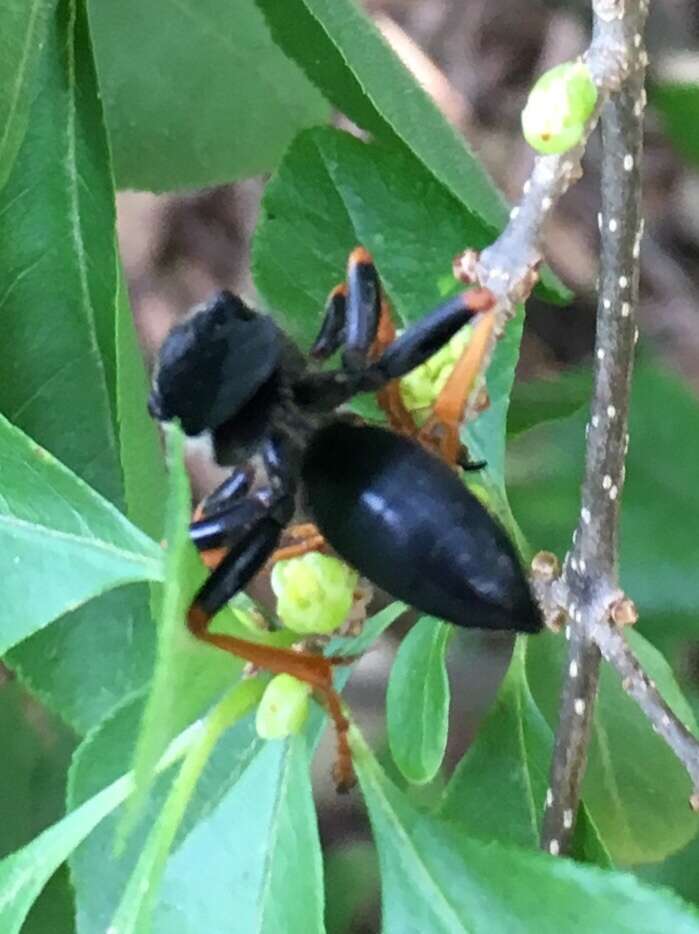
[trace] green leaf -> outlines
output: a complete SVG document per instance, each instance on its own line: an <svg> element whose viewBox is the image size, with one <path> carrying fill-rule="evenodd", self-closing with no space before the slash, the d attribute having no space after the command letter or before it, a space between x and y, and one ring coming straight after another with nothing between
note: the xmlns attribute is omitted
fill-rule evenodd
<svg viewBox="0 0 699 934"><path fill-rule="evenodd" d="M691 784L686 772L663 741L655 733L635 702L624 693L617 673L603 664L590 744L588 765L583 787L583 798L591 816L614 861L630 864L659 860L687 843L699 830L699 818L691 814L688 806ZM527 649L527 673L533 696L553 730L557 724L561 672L565 670L567 644L563 638L543 633L529 641ZM663 657L636 632L627 634L644 668L680 718L696 729L691 711L683 698Z"/></svg>
<svg viewBox="0 0 699 934"><path fill-rule="evenodd" d="M350 0L288 0L283 6L271 0L257 0L280 47L301 66L332 103L358 124L395 149L404 148L443 189L457 200L468 219L456 250L485 246L504 225L507 218L507 205L485 171L460 137L386 44L369 18ZM544 280L552 295L568 300L569 294L549 271L544 271ZM386 235L389 240L396 230L386 227ZM438 229L432 224L415 233ZM418 188L411 197L418 199L423 195ZM446 254L448 262L453 254Z"/></svg>
<svg viewBox="0 0 699 934"><path fill-rule="evenodd" d="M366 15L354 4L345 0L293 0L281 8L271 0L258 0L279 45L302 66L335 105L357 123L389 141L398 137L447 189L477 216L480 224L494 229L503 226L507 218L507 206L482 167L425 92L415 81L387 45Z"/></svg>
<svg viewBox="0 0 699 934"><path fill-rule="evenodd" d="M173 772L160 771L138 822L117 855L115 844L124 822L123 813L117 812L109 816L70 857L71 873L81 932L105 932L122 899L129 880L151 832L161 816L174 776ZM68 806L73 809L90 799L122 773L124 763L132 756L142 722L146 691L141 691L127 699L86 737L74 757L69 783ZM217 746L193 795L174 843L176 849L195 825L213 810L263 747L254 730L254 718L249 717L228 731ZM103 871L104 853L109 853L109 874ZM202 720L192 726L197 737L201 736Z"/></svg>
<svg viewBox="0 0 699 934"><path fill-rule="evenodd" d="M517 382L513 388L507 420L508 436L514 436L530 429L543 422L553 421L571 416L589 403L592 387L591 373L586 368L565 372L555 378Z"/></svg>
<svg viewBox="0 0 699 934"><path fill-rule="evenodd" d="M224 0L152 0L146 4L133 0L113 4L90 1L90 18L118 186L158 191L208 186L272 170L298 129L326 121L329 108L319 93L273 43L262 16L252 0L237 0L234 6ZM196 100L206 101L206 107L192 106Z"/></svg>
<svg viewBox="0 0 699 934"><path fill-rule="evenodd" d="M162 574L160 548L136 528L109 503L61 464L50 454L0 416L0 468L3 478L2 500L0 504L0 578L4 583L0 615L0 651L4 651L67 611L108 590L131 581L158 579Z"/></svg>
<svg viewBox="0 0 699 934"><path fill-rule="evenodd" d="M650 90L650 102L660 111L666 131L672 142L680 153L695 165L699 165L699 141L694 130L699 120L699 81L669 81L653 85Z"/></svg>
<svg viewBox="0 0 699 934"><path fill-rule="evenodd" d="M242 670L243 663L194 639L186 628L186 612L194 591L194 585L205 577L205 570L189 538L191 503L189 484L184 465L184 434L173 425L167 432L170 485L166 522L165 585L160 604L156 666L136 750L134 766L137 790L130 804L132 820L136 816L144 801L157 763L170 740L201 713L225 687L237 678Z"/></svg>
<svg viewBox="0 0 699 934"><path fill-rule="evenodd" d="M203 724L201 734L188 751L157 820L138 859L120 903L109 927L111 934L132 934L149 928L152 910L160 881L172 845L196 786L215 746L225 731L238 721L259 701L264 689L264 682L259 679L247 679L236 684L212 710Z"/></svg>
<svg viewBox="0 0 699 934"><path fill-rule="evenodd" d="M534 848L538 848L553 745L553 732L533 699L525 668L526 640L520 639L516 644L510 665L492 708L480 725L475 739L454 771L438 808L438 816L455 825L462 825L465 832L478 838ZM612 864L603 841L583 802L577 816L573 849L575 858L607 867Z"/></svg>
<svg viewBox="0 0 699 934"><path fill-rule="evenodd" d="M686 637L699 632L699 579L696 574L696 529L699 524L699 487L696 482L696 465L699 461L699 407L695 396L676 378L642 362L636 369L632 394L630 437L621 528L621 584L639 606L641 629L651 638L662 635L670 617L676 619L678 628ZM540 426L518 438L510 445L508 489L514 512L533 547L550 549L562 556L568 547L579 509L579 492L584 460L585 416L582 412L571 419Z"/></svg>
<svg viewBox="0 0 699 934"><path fill-rule="evenodd" d="M29 114L36 89L36 78L49 19L56 4L56 0L9 0L3 6L3 26L0 38L0 85L3 89L0 104L0 189L5 183L11 171L24 136L29 119Z"/></svg>
<svg viewBox="0 0 699 934"><path fill-rule="evenodd" d="M226 889L214 897L208 884L181 878L168 894L168 871L155 917L164 912L163 934L171 934L174 917L191 916L193 931L200 912L215 911L217 898L229 913L229 899L256 899L257 889L250 890L248 882L253 874L263 885L277 864L268 858L271 851L255 835L267 833L264 827L275 828L277 817L262 809L262 795L271 808L278 801L280 820L286 812L285 795L292 794L287 745L259 740L252 716L228 731L216 747L195 790L174 844L171 860L179 858L200 822L206 821L205 843L196 845L192 856L182 856L182 864L190 873L199 864L205 873L220 865L221 876L216 882ZM139 821L127 839L125 851L119 858L111 857L108 877L102 870L103 853L112 851L118 822L116 815L105 821L70 859L82 934L102 934L107 929L135 867L152 827L159 821L168 793L170 775L163 775L154 785ZM71 777L68 806L76 808L117 776L137 741L142 715L144 691L119 708L86 738L75 757ZM368 649L371 643L405 608L396 602L368 620L360 637L331 640L336 654L351 655ZM308 749L314 748L325 723L325 712L316 705L306 731ZM257 829L250 830L250 842L242 846L236 830L247 813L251 822L254 814ZM308 776L293 779L295 796L308 795ZM223 652L211 652L210 662L216 664L216 654L231 667L236 663ZM336 680L339 687L349 678L349 667L339 669ZM279 860L295 844L279 844ZM315 834L314 824L302 827L304 834ZM252 779L246 780L247 769L254 769ZM235 865L235 876L228 874L230 865ZM241 780L246 782L241 793L237 787ZM304 820L306 812L306 805L300 809ZM179 685L186 694L187 683ZM297 880L295 867L291 879ZM286 899L296 899L293 892Z"/></svg>
<svg viewBox="0 0 699 934"><path fill-rule="evenodd" d="M115 322L117 273L111 169L84 8L74 0L61 0L47 31L28 128L10 178L0 194L0 263L5 283L0 302L0 324L5 342L12 347L0 376L0 409L20 428L121 509L124 504L117 405L117 356ZM35 693L81 731L95 723L125 691L141 684L148 671L152 641L147 588L131 587L100 597L39 632L13 651L9 661ZM153 530L144 517L134 514L135 523Z"/></svg>
<svg viewBox="0 0 699 934"><path fill-rule="evenodd" d="M354 636L335 636L328 643L325 654L329 656L358 656L368 651L388 627L406 611L406 605L399 602L394 601L363 623L361 634Z"/></svg>
<svg viewBox="0 0 699 934"><path fill-rule="evenodd" d="M430 782L438 772L444 756L448 734L450 693L446 667L446 650L453 629L446 624L431 617L422 617L412 628L401 644L391 671L386 700L386 710L389 744L394 761L405 778L412 782L423 783Z"/></svg>
<svg viewBox="0 0 699 934"><path fill-rule="evenodd" d="M653 932L671 930L695 934L699 929L699 915L670 892L643 886L631 875L610 872L491 842L486 843L464 836L447 823L419 813L389 781L355 730L353 740L356 767L367 804L380 860L382 883L382 929L386 934L428 931L432 934L463 932L522 931L611 932Z"/></svg>
<svg viewBox="0 0 699 934"><path fill-rule="evenodd" d="M4 934L17 934L31 906L51 876L70 854L103 819L128 797L133 788L133 776L129 774L122 776L40 835L24 848L0 861L0 928ZM183 755L196 736L197 731L195 727L183 733L168 749L158 767L165 769Z"/></svg>
<svg viewBox="0 0 699 934"><path fill-rule="evenodd" d="M196 930L199 916L211 919L211 930L224 930L232 917L231 900L245 904L245 912L269 914L268 885L279 899L279 886L294 884L283 897L283 910L306 919L319 913L318 894L323 889L315 867L320 862L308 775L308 756L304 740L296 737L292 748L283 743L265 743L257 737L252 716L227 732L215 749L196 788L176 838L157 905L154 931ZM151 831L158 837L164 830L155 830L167 806L169 775L164 775L154 786L146 811L120 858L111 857L109 875L103 872L102 855L112 850L117 815L102 824L70 859L82 934L105 932L144 850ZM116 774L136 735L141 707L134 699L82 745L72 774L70 802L74 805L100 788L110 775ZM324 717L315 717L308 744L315 744ZM300 884L296 872L304 871L308 884ZM201 871L206 879L196 878Z"/></svg>
<svg viewBox="0 0 699 934"><path fill-rule="evenodd" d="M447 296L459 290L450 270L450 258L463 246L464 240L478 235L471 216L414 158L395 148L363 143L348 134L323 129L305 132L292 145L277 174L266 189L262 215L254 243L254 270L256 285L271 305L284 310L285 321L296 338L309 343L319 326L322 309L329 290L343 277L348 253L359 242L371 250L400 324L415 322ZM506 407L517 358L523 318L521 314L510 324L486 376L492 406L476 423L469 436L488 463L489 471L500 487L503 467Z"/></svg>
<svg viewBox="0 0 699 934"><path fill-rule="evenodd" d="M0 195L0 264L4 279L0 317L4 341L13 348L4 363L0 391L0 411L102 493L119 505L121 493L114 413L111 408L115 388L109 377L114 371L114 320L116 285L116 258L114 238L114 207L108 157L84 17L73 0L62 0L50 27L41 63L40 88L32 109L29 125L11 176Z"/></svg>
<svg viewBox="0 0 699 934"><path fill-rule="evenodd" d="M23 682L47 707L56 712L80 735L84 735L107 715L122 698L146 684L152 673L155 644L155 631L148 608L148 585L132 584L107 593L32 635L8 654L7 661Z"/></svg>
<svg viewBox="0 0 699 934"><path fill-rule="evenodd" d="M552 733L532 697L524 665L524 645L520 640L495 702L479 729L474 741L455 770L445 791L438 814L449 821L462 824L466 832L477 837L536 848L538 844L540 825L548 783L548 773L552 748Z"/></svg>
<svg viewBox="0 0 699 934"><path fill-rule="evenodd" d="M154 934L177 932L226 931L234 920L235 930L275 934L314 934L323 932L323 885L320 846L308 772L308 752L303 735L286 742L269 742L209 818L199 823L169 862L163 882L162 896L155 915Z"/></svg>

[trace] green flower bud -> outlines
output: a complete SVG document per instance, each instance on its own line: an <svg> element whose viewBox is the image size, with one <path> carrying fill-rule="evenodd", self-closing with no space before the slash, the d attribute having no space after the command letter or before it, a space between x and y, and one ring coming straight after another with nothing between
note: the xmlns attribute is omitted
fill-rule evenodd
<svg viewBox="0 0 699 934"><path fill-rule="evenodd" d="M587 66L582 61L564 63L551 69L541 76L532 89L522 115L522 126L525 139L538 152L545 154L564 153L582 140L585 124L594 110L597 99L597 89Z"/></svg>
<svg viewBox="0 0 699 934"><path fill-rule="evenodd" d="M288 674L279 674L269 682L260 701L256 715L256 730L261 739L281 739L299 732L308 718L310 686Z"/></svg>
<svg viewBox="0 0 699 934"><path fill-rule="evenodd" d="M346 620L351 608L358 574L338 559L315 551L299 557L275 563L271 577L271 586L277 598L277 615L285 626L300 634L322 634L332 632Z"/></svg>
<svg viewBox="0 0 699 934"><path fill-rule="evenodd" d="M437 397L444 387L454 367L470 338L470 330L467 326L453 336L449 342L423 364L407 374L400 382L400 389L402 400L406 408L412 413L417 423L421 425L427 418Z"/></svg>

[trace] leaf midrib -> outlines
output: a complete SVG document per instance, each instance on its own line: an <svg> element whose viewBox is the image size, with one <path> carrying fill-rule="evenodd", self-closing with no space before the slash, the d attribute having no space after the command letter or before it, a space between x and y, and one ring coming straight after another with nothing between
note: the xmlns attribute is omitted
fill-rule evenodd
<svg viewBox="0 0 699 934"><path fill-rule="evenodd" d="M99 538L89 536L85 536L20 519L14 516L0 515L0 527L17 528L29 533L30 537L39 536L43 539L47 537L62 541L68 541L91 551L98 550L108 553L127 561L152 569L153 573L148 575L148 579L161 580L163 576L159 561L142 553L128 550Z"/></svg>
<svg viewBox="0 0 699 934"><path fill-rule="evenodd" d="M0 160L4 161L3 154L18 105L28 69L29 51L34 46L32 41L39 10L42 0L35 0L30 16L27 22L27 28L23 50L12 91L12 95L4 129L0 142Z"/></svg>

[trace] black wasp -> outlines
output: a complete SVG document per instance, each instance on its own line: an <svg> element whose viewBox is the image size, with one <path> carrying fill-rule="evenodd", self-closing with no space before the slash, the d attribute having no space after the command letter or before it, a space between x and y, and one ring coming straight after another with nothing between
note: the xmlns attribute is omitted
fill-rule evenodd
<svg viewBox="0 0 699 934"><path fill-rule="evenodd" d="M447 300L397 337L373 261L361 246L351 253L345 283L332 291L309 360L269 316L250 309L240 298L224 291L171 330L161 347L148 409L159 421L178 419L187 435L211 434L217 462L235 466L229 478L204 501L190 530L193 543L205 555L216 552L215 568L195 597L187 616L192 634L273 672L288 672L312 684L325 700L339 730L341 785L349 784L352 769L345 735L347 724L332 686L331 659L265 646L209 631L209 620L275 555L302 552L325 540L338 555L377 586L419 610L460 626L533 633L542 629L541 617L509 537L458 477L458 465L469 467L457 433L478 362L479 346L490 336L492 294L479 288ZM428 424L419 431L402 402L397 380L427 360L472 318L475 332L436 403ZM337 409L361 392L373 392L388 415L392 430L365 424ZM295 546L274 552L299 503L316 526L302 526L304 539ZM266 482L255 486L252 458L260 455ZM340 367L327 370L317 364L340 350Z"/></svg>

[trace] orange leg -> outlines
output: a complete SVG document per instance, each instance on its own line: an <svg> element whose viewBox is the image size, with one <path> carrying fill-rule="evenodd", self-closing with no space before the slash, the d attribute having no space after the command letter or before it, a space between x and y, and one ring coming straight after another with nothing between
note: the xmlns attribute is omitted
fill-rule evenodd
<svg viewBox="0 0 699 934"><path fill-rule="evenodd" d="M227 554L228 550L225 546L204 550L199 552L201 559L205 566L211 570L215 570ZM198 521L204 517L203 506L204 500L196 506L192 516L192 522Z"/></svg>
<svg viewBox="0 0 699 934"><path fill-rule="evenodd" d="M282 648L266 646L230 635L209 632L210 616L195 603L188 612L187 623L189 630L197 639L217 647L251 663L255 666L275 674L286 673L310 685L326 706L335 727L337 738L337 754L334 775L338 792L348 792L356 782L347 735L349 723L343 711L341 701L332 684L332 665L346 663L346 659L329 659L322 656Z"/></svg>
<svg viewBox="0 0 699 934"><path fill-rule="evenodd" d="M266 563L269 565L284 560L304 555L313 551L321 551L328 548L325 539L313 523L302 523L289 527L283 534L291 540L290 544L277 548Z"/></svg>
<svg viewBox="0 0 699 934"><path fill-rule="evenodd" d="M476 322L470 339L433 407L431 416L419 432L418 440L452 465L457 465L461 448L459 430L470 397L477 379L482 369L482 364L491 342L495 323L495 315L484 313Z"/></svg>
<svg viewBox="0 0 699 934"><path fill-rule="evenodd" d="M387 416L390 426L397 432L411 436L417 433L417 426L411 414L404 404L400 392L399 380L393 380L376 393L378 404ZM378 331L369 353L369 358L374 361L392 344L396 337L396 330L392 317L389 303L384 297L382 300Z"/></svg>

